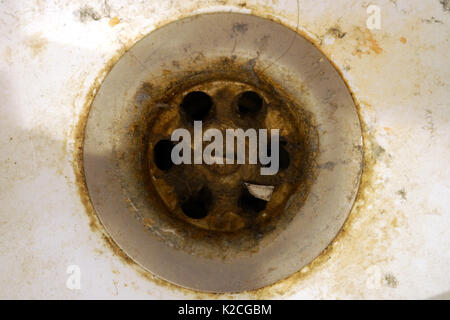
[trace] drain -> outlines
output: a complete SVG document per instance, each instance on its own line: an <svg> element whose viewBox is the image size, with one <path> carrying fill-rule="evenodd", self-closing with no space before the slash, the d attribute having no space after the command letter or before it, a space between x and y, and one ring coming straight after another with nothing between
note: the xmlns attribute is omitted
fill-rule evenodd
<svg viewBox="0 0 450 320"><path fill-rule="evenodd" d="M188 217L194 219L198 219L205 218L208 214L208 212L212 203L212 193L208 187L202 187L199 191L189 197L189 199L181 204L181 208L184 214Z"/></svg>
<svg viewBox="0 0 450 320"><path fill-rule="evenodd" d="M262 107L263 103L263 99L256 93L252 91L246 91L240 95L237 101L238 109L240 114L245 115L249 115L254 114L260 111Z"/></svg>
<svg viewBox="0 0 450 320"><path fill-rule="evenodd" d="M253 212L258 213L266 209L267 203L268 201L260 198L251 194L247 188L243 188L240 195L238 203L239 207L240 207L245 211Z"/></svg>
<svg viewBox="0 0 450 320"><path fill-rule="evenodd" d="M213 105L212 99L205 93L200 91L194 91L189 93L184 97L182 102L180 106L188 116L190 120L203 120L209 113Z"/></svg>
<svg viewBox="0 0 450 320"><path fill-rule="evenodd" d="M185 89L184 83L180 79L179 91L175 88L153 104L166 106L149 122L148 143L148 162L151 190L155 190L161 201L166 204L170 216L183 220L197 227L218 232L240 232L248 237L256 233L263 233L266 227L275 223L283 211L284 206L291 195L300 188L307 192L312 179L314 151L310 149L315 133L314 128L304 122L299 121L294 112L295 104L268 83L263 85L254 81L242 80L242 73L224 72L221 76L227 80L216 80L217 74L213 72L203 75L201 83ZM202 142L202 150L206 149L212 140L220 145L213 157L220 157L219 161L211 163L193 163L174 168L170 159L173 143L170 139L174 127L185 130L190 140L188 150L183 150L188 160L194 158L193 137L198 135L192 122L202 120L202 132L212 129L220 135ZM257 141L259 129L266 130L269 138L271 129L281 129L283 135L278 149L279 169L274 175L261 175L261 167L270 167L273 163L257 164L258 152L266 150L268 157L272 160L271 141ZM230 130L241 130L247 134L243 144L245 157L238 159L237 137L228 135ZM272 190L270 196L260 199L256 193L251 194L247 187L258 185ZM230 143L233 145L233 158L227 160L227 149ZM164 120L173 116L172 127L168 127ZM259 148L249 148L251 142ZM259 216L252 213L263 211ZM233 69L230 63L228 70Z"/></svg>
<svg viewBox="0 0 450 320"><path fill-rule="evenodd" d="M154 154L153 160L156 166L161 170L166 171L170 169L173 165L173 163L171 157L171 153L174 146L173 142L169 140L160 140L155 146L153 152L153 156Z"/></svg>
<svg viewBox="0 0 450 320"><path fill-rule="evenodd" d="M116 243L134 260L149 271L164 279L185 287L214 292L250 290L273 283L297 271L317 256L337 234L346 219L355 197L362 168L362 143L360 125L354 103L343 79L323 54L302 36L277 23L254 16L232 13L217 13L201 15L176 21L151 33L125 53L108 75L98 91L91 107L85 130L83 154L83 166L90 199L101 221ZM247 135L242 145L229 132L241 130ZM274 171L272 160L277 155L280 165ZM230 145L234 152L227 154L227 141L237 142ZM243 148L245 157L237 156L238 148ZM249 147L252 140L259 146L255 149ZM179 155L174 161L173 152ZM180 135L174 140L174 132Z"/></svg>

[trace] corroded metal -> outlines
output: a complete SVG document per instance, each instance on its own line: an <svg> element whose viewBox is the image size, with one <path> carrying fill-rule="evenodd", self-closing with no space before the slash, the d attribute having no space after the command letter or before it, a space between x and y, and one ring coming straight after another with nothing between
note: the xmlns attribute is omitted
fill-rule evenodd
<svg viewBox="0 0 450 320"><path fill-rule="evenodd" d="M191 87L185 92L167 92L168 97L160 101L149 101L149 108L155 113L149 126L148 162L151 187L157 192L149 192L150 195L157 196L163 201L169 214L203 229L227 232L249 232L255 237L262 237L264 233L275 228L276 223L290 195L301 188L306 195L314 178L314 153L311 147L317 143L317 133L306 116L301 117L292 109L302 110L286 98L282 99L277 90L268 84L263 85L262 80L249 73L248 78L252 82L246 83L220 80L203 82ZM155 148L165 143L169 147L172 132L178 128L186 128L194 138L193 122L182 109L183 99L191 92L201 92L209 95L212 99L212 107L202 123L204 131L208 129L218 129L225 135L225 129L280 129L281 141L281 166L275 175L260 175L261 164L250 164L248 160L243 164L188 164L166 167L162 164L158 166L155 160ZM251 93L263 101L261 109L249 114L239 111L237 100L245 93ZM253 198L257 185L270 187L270 195L265 199ZM213 71L208 76L212 78L232 78L234 74L217 74ZM188 207L189 203L194 204L190 210L207 211L199 217L193 211L193 217L189 217ZM165 161L171 162L167 153ZM257 152L247 148L247 152ZM249 182L253 185L249 192ZM243 69L240 78L246 73ZM207 198L196 200L202 196ZM209 143L203 142L204 147ZM150 89L149 96L153 96Z"/></svg>

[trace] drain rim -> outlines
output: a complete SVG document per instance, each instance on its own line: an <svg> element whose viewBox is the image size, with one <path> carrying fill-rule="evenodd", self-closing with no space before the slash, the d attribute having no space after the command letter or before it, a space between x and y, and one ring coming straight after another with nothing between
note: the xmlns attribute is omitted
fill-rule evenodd
<svg viewBox="0 0 450 320"><path fill-rule="evenodd" d="M239 291L257 288L271 283L275 281L273 274L269 275L268 274L264 275L262 279L249 279L250 285L244 284L242 280L237 281L234 282L227 280L230 283L225 283L221 285L217 282L216 272L212 274L207 272L203 272L203 277L210 283L197 284L195 279L179 279L175 273L169 274L168 273L164 274L164 270L160 269L159 271L154 268L150 268L152 272L167 280L180 285L202 290L207 291L221 292L228 291ZM359 184L359 182L362 166L362 138L351 146L356 149L355 155L359 155L358 159L349 159L353 162L352 166L358 169L357 178L352 187L352 192L351 192L345 196L349 199L346 202L347 212L344 217L340 217L342 223L338 223L338 226L334 226L331 228L336 229L335 235L342 225L353 203ZM86 182L90 191L95 191L95 186L90 185L95 177L97 175L91 171L95 165L91 160L94 155L101 153L102 150L97 150L89 147L85 149L84 155L91 159L85 162L85 172L90 172L90 177L86 177ZM224 268L223 264L210 261L203 261L199 264L191 261L184 264L185 269L191 269L193 270L201 266L206 268L202 270L214 270L220 273L229 274L229 270L225 269ZM117 233L115 236L111 230L115 228L100 214L98 215L106 228L113 236L113 237L119 246L123 247L124 243L117 239ZM238 270L244 268L261 268L248 262L243 261L238 265L240 266L233 269ZM284 274L286 276L298 270L300 266L286 266ZM158 250L163 250L166 248L159 246L157 242L150 244L148 249L152 249L153 252L158 252ZM128 254L132 255L135 261L147 268L140 258L130 250L125 250ZM245 17L243 20L247 21L249 19L260 19L267 23L268 21L262 18L254 16L249 16L250 18ZM99 203L97 203L91 193L91 199L95 208L98 209ZM200 18L196 17L197 18L186 18L175 23L182 21L184 23ZM207 15L215 15L215 18L224 13L215 13L213 14L204 14L203 17ZM129 221L120 216L120 220L125 223L129 223ZM171 257L166 255L165 258L167 262L171 261ZM332 239L334 236L327 242L322 245L323 249ZM342 78L340 79L346 90L347 88ZM291 210L295 210L295 203L291 206ZM248 16L244 14L233 14L230 15ZM278 276L274 277L281 280L284 276ZM359 119L355 111L356 118L359 126ZM122 208L132 211L129 206ZM138 43L142 49L142 40ZM93 102L91 109L95 106L96 101ZM191 284L186 284L186 280L191 281ZM330 65L331 68L334 68L330 62L326 60ZM105 80L104 84L108 82L108 76ZM110 182L113 183L112 177L109 177ZM229 13L226 13L227 18L230 18ZM88 130L86 129L87 137L89 137ZM136 50L139 51L139 47L135 46ZM101 96L100 91L96 98ZM355 103L351 100L353 108ZM348 164L342 163L342 167ZM107 182L108 179L104 179L103 182ZM117 64L110 74L112 73L117 66ZM89 121L88 119L87 129L89 126ZM96 138L91 137L89 138L96 140ZM293 252L286 252L287 255ZM238 21L242 21L242 19L236 19ZM210 267L205 266L209 263ZM179 256L183 256L182 252ZM188 261L190 257L186 257ZM290 269L290 271L286 271L286 269ZM91 118L91 113L88 117ZM359 134L360 132L360 125L359 127ZM347 91L346 93L350 95ZM97 210L98 212L102 210ZM335 72L338 72L334 69Z"/></svg>

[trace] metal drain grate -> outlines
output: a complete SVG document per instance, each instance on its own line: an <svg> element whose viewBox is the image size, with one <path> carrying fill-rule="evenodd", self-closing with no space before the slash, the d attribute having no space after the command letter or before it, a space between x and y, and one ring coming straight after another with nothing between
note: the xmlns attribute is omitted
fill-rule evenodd
<svg viewBox="0 0 450 320"><path fill-rule="evenodd" d="M251 228L255 234L262 234L268 225L275 223L290 195L300 187L307 191L314 156L309 144L312 138L304 135L313 134L313 129L303 130L308 126L304 123L300 124L294 113L292 104L288 99L276 94L276 89L268 87L266 91L238 81L206 81L187 92L177 92L161 102L156 102L162 109L150 122L148 160L150 180L162 201L170 208L175 203L177 208L167 211L172 215L204 229L228 232ZM201 153L212 141L203 141L203 133L210 129L217 130L220 135L220 151L221 163L184 164L176 166L170 158L175 143L171 141L172 127L167 127L163 119L168 117L178 119L173 125L187 130L191 139L189 145L193 148L193 140L196 133L194 129L194 121L202 121ZM259 142L254 149L250 148L250 141L255 142L258 138L257 132L261 129L279 129L281 133L278 150L279 168L275 175L261 175L261 167L268 166L260 163L249 163L250 153L256 153L253 158L257 159L258 148L270 155L271 141ZM253 130L254 135L245 137L245 158L240 165L236 159L232 159L232 165L226 157L226 143L233 144L233 153L237 154L237 140L235 136L227 136L226 130ZM194 150L190 147L188 159L193 159Z"/></svg>
<svg viewBox="0 0 450 320"><path fill-rule="evenodd" d="M114 240L132 259L154 274L179 285L200 290L219 292L255 289L275 282L297 271L317 256L337 234L346 218L355 198L363 163L361 132L358 115L345 83L333 66L319 50L299 34L275 22L250 15L230 13L215 13L186 18L167 25L151 33L124 54L105 79L92 104L85 129L83 166L90 199L103 224ZM227 129L259 132L268 128L268 138L261 146L268 154L279 158L279 166L273 174L261 174L271 168L271 162L252 163L228 156L224 150L217 155L226 164L208 162L197 150L205 150L213 140L196 139L197 121L201 121L201 133L214 129L223 136L225 146ZM178 129L185 129L191 139L184 155L192 158L192 164L173 163L172 151L179 147L179 141L172 141L172 133ZM248 147L250 139L245 139L245 158L249 159L256 149ZM276 136L280 144L271 146ZM278 135L271 135L278 128Z"/></svg>

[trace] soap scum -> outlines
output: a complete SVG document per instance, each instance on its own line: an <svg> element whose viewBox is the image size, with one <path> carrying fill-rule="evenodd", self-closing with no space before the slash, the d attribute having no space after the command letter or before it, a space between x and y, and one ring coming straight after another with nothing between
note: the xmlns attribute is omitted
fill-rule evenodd
<svg viewBox="0 0 450 320"><path fill-rule="evenodd" d="M250 128L245 131L242 129L226 129L225 133L226 149L225 164L234 164L235 158L238 164L245 164L246 156L245 140L248 138L249 152L248 164L257 164L257 160L263 165L269 165L260 169L261 175L273 175L277 173L279 169L279 129L270 129L270 149L268 150L268 138L267 129L258 129L258 135L256 130ZM209 129L202 133L202 121L194 121L194 164L224 164L223 149L223 144L224 140L222 132L217 129ZM171 136L171 140L178 143L174 146L171 152L171 158L173 163L177 165L182 164L192 164L191 145L191 134L187 129L181 128L174 130ZM202 151L203 141L212 141ZM235 148L235 139L237 143L237 148ZM234 153L237 150L236 158Z"/></svg>

